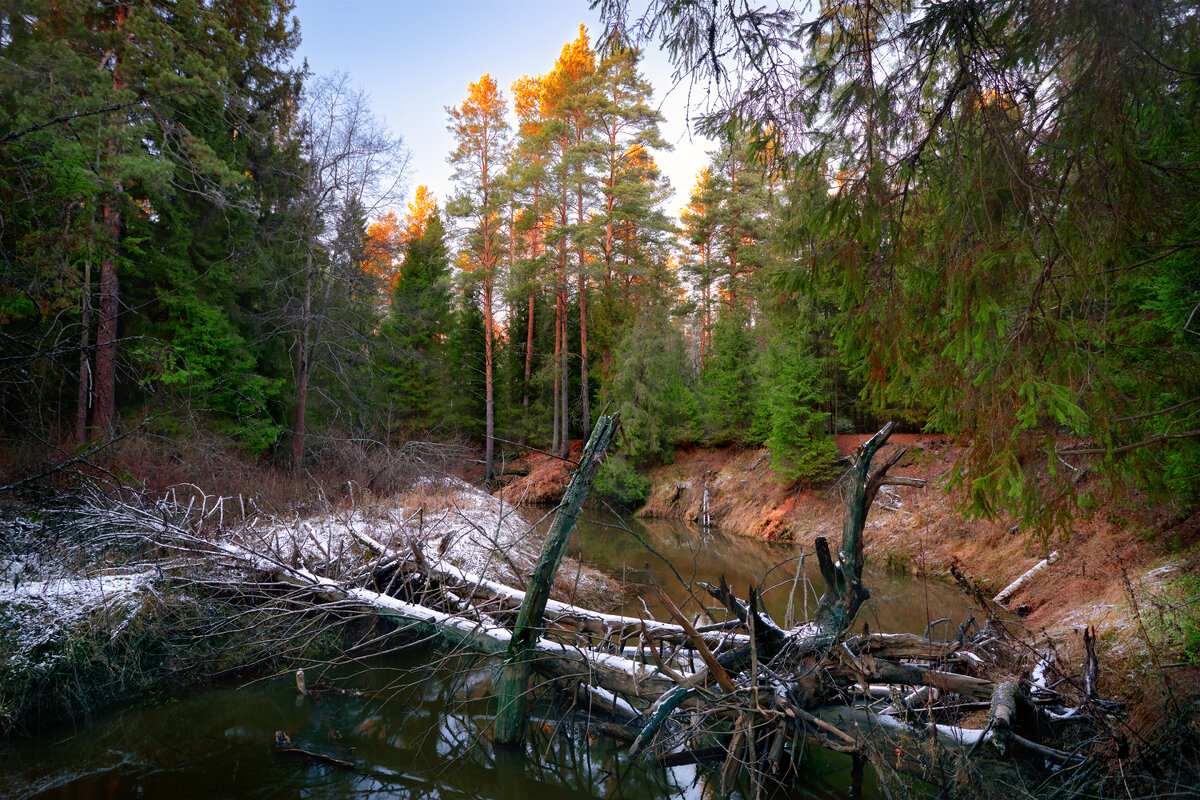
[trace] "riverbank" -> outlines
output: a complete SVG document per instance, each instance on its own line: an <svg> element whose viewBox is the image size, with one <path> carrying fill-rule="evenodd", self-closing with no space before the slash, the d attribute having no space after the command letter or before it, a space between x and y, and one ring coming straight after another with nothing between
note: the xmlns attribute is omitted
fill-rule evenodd
<svg viewBox="0 0 1200 800"><path fill-rule="evenodd" d="M46 513L5 515L0 528L0 736L70 717L78 718L122 699L177 690L233 674L253 676L335 663L357 646L356 658L374 652L373 637L383 646L392 629L357 623L343 624L334 612L326 625L303 610L291 611L284 586L263 590L260 578L209 551L224 548L260 555L264 570L279 563L338 580L373 571L383 559L379 549L437 567L440 562L507 584L522 585L537 559L542 543L515 508L455 476L420 478L407 490L383 499L360 493L302 516L246 513L258 503L228 496L189 496L182 488L151 503L85 496ZM566 559L553 598L593 605L613 602L619 593L601 573ZM169 525L196 546L158 546L154 527Z"/></svg>
<svg viewBox="0 0 1200 800"><path fill-rule="evenodd" d="M1005 519L972 519L961 514L962 492L946 488L949 477L962 452L960 446L944 435L895 435L893 441L909 449L893 473L927 480L927 488L885 487L867 522L865 547L870 560L893 571L949 579L954 568L991 598L1055 550L1056 560L1025 583L1006 603L1008 609L1021 611L1020 624L1054 642L1071 663L1082 662L1082 630L1095 628L1100 642L1101 689L1135 700L1146 714L1162 713L1159 693L1164 685L1196 686L1200 677L1200 512L1181 510L1136 497L1072 522L1068 531L1046 543ZM817 535L839 541L843 505L836 482L813 488L783 481L772 470L766 449L718 448L679 451L672 463L647 470L651 491L638 516L682 520L700 529L708 526L753 538L794 542L810 553ZM566 479L569 464L534 452L515 463L516 475L500 493L513 503L553 503ZM837 436L838 452L848 457L866 436ZM1143 680L1156 662L1164 680Z"/></svg>

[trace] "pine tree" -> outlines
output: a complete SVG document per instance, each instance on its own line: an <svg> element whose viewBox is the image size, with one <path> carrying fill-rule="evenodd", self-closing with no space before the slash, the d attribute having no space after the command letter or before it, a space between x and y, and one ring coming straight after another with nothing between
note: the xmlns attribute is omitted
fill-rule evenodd
<svg viewBox="0 0 1200 800"><path fill-rule="evenodd" d="M493 374L496 335L495 306L503 262L503 215L506 205L502 179L509 147L505 99L493 78L485 74L479 81L470 84L467 98L460 107L447 109L451 121L448 127L457 142L449 160L455 167L455 180L460 190L448 206L449 213L464 220L462 252L467 255L466 269L471 273L479 290L484 320L485 355L484 366L486 389L485 418L485 481L492 481L494 465L495 416Z"/></svg>
<svg viewBox="0 0 1200 800"><path fill-rule="evenodd" d="M681 213L685 246L681 263L682 269L691 277L691 284L697 292L700 364L703 369L711 355L717 280L718 276L715 252L717 233L716 213L720 200L715 187L711 169L706 166L698 173L687 207Z"/></svg>
<svg viewBox="0 0 1200 800"><path fill-rule="evenodd" d="M444 396L456 390L450 384L454 377L444 370L444 343L452 319L450 265L443 224L439 214L434 210L418 229L409 228L409 234L420 233L408 242L392 296L388 314L380 328L380 335L385 347L383 370L385 376L388 408L398 419L398 427L405 430L432 430L442 421Z"/></svg>
<svg viewBox="0 0 1200 800"><path fill-rule="evenodd" d="M739 305L732 309L723 307L717 317L712 337L711 353L702 375L703 396L708 440L716 445L732 442L751 443L750 426L754 416L747 411L755 407L754 401L760 388L756 378L757 346L749 326L749 314L745 308Z"/></svg>
<svg viewBox="0 0 1200 800"><path fill-rule="evenodd" d="M655 304L643 308L614 356L615 372L605 391L621 416L621 453L639 465L670 459L676 447L696 441L700 435L700 410L695 392L690 383L690 370L682 334L670 319L667 305Z"/></svg>
<svg viewBox="0 0 1200 800"><path fill-rule="evenodd" d="M236 303L239 272L228 265L255 261L249 230L259 223L257 202L267 190L259 167L277 160L281 150L274 138L298 83L286 62L297 41L287 2L263 1L254 3L215 2L209 7L169 3L20 3L4 12L5 45L0 53L0 101L6 112L0 186L7 210L3 251L7 262L21 250L20 260L34 268L48 256L64 268L45 312L64 301L81 309L78 317L46 316L40 324L55 339L64 319L70 319L78 337L77 365L58 364L58 368L79 376L75 428L81 440L89 427L105 436L116 430L119 390L177 391L195 377L195 403L244 420L265 416L265 395L274 391L257 377L263 366L245 344L245 319ZM31 201L41 208L22 231L20 208ZM54 215L60 235L52 240L36 233ZM17 280L10 286L47 287L54 283ZM181 327L165 308L187 312ZM121 341L136 333L132 348Z"/></svg>

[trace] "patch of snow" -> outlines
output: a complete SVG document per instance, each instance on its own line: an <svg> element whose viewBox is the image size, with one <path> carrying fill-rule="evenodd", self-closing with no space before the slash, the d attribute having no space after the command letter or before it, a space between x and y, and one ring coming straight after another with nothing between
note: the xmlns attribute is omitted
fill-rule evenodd
<svg viewBox="0 0 1200 800"><path fill-rule="evenodd" d="M0 602L18 602L35 598L50 603L88 610L125 596L139 589L155 575L152 571L128 574L99 574L92 577L58 578L41 581L23 581L14 586L10 584L0 587Z"/></svg>
<svg viewBox="0 0 1200 800"><path fill-rule="evenodd" d="M418 481L416 492L402 496L401 501L382 501L305 519L275 520L241 534L241 544L258 552L264 549L285 562L295 563L325 574L335 574L370 563L377 557L369 545L376 542L389 552L407 555L415 542L429 562L445 561L469 572L511 583L518 572L527 570L536 560L539 542L532 536L529 524L512 505L460 479L426 477Z"/></svg>
<svg viewBox="0 0 1200 800"><path fill-rule="evenodd" d="M1179 571L1180 565L1178 562L1170 562L1151 570L1146 573L1146 577L1157 579L1163 578L1175 572Z"/></svg>
<svg viewBox="0 0 1200 800"><path fill-rule="evenodd" d="M128 574L100 574L90 577L59 578L46 580L7 582L0 588L0 609L4 609L11 650L6 660L7 669L25 671L47 671L63 654L55 648L47 646L87 616L101 609L115 612L118 620L111 633L118 632L139 600L142 589L156 576L152 571Z"/></svg>

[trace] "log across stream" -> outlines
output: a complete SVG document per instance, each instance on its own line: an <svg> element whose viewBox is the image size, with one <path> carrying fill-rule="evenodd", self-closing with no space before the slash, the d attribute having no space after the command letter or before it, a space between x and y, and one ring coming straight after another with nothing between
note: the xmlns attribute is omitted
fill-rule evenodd
<svg viewBox="0 0 1200 800"><path fill-rule="evenodd" d="M839 549L818 535L812 552L822 588L809 588L809 563L777 551L739 575L733 540L694 535L657 544L643 525L611 524L575 536L579 554L633 551L604 565L620 571L625 590L606 599L632 606L624 615L549 599L550 587L571 577L558 573L587 490L616 421L600 419L543 541L536 565L509 586L442 560L447 538L432 559L416 539L397 547L353 530L371 565L338 572L343 550L310 567L264 542L220 535L207 538L172 520L172 507L124 504L108 515L106 545L151 547L202 561L178 562L212 575L204 581L256 602L270 616L311 621L318 636L329 619L369 621L410 655L417 640L430 646L424 660L397 666L342 658L337 674L294 675L295 706L314 706L301 723L270 714L255 715L248 740L306 771L342 771L366 783L337 783L316 796L406 796L405 779L421 784L420 796L527 797L526 780L573 794L611 797L718 796L812 793L816 772L806 761L818 746L852 755L853 786L860 795L867 762L890 784L932 783L944 794L998 795L999 787L1027 784L1071 790L1090 779L1094 746L1110 738L1121 707L1085 690L1049 643L1004 620L978 588L955 573L984 618L955 619L954 595L923 582L889 596L866 570L864 543L870 507L882 485L923 486L923 481L887 473L904 456L904 447L884 449L893 427L889 424L859 448L844 476L845 512ZM190 733L184 728L154 741L184 755L139 773L152 779L188 770ZM373 734L410 760L383 766L359 754ZM275 796L272 782L252 777L238 795ZM109 774L145 763L111 747L119 762L96 772ZM77 778L37 774L31 780L74 787ZM486 777L477 788L460 787L458 781L481 770ZM257 728L265 721L280 725L266 742ZM8 795L36 796L39 790L14 787ZM403 720L425 721L417 733L406 731ZM505 558L505 548L494 538L491 552ZM188 784L169 795L195 797ZM326 740L311 741L314 724Z"/></svg>
<svg viewBox="0 0 1200 800"><path fill-rule="evenodd" d="M469 668L469 658L444 663L425 654L372 659L369 670L347 669L354 676L338 684L362 691L362 695L326 692L300 699L292 676L241 687L229 685L103 713L86 723L44 731L32 740L9 743L0 766L0 797L78 798L309 797L412 798L432 796L534 800L592 796L651 798L712 796L720 776L691 764L665 768L649 758L629 760L623 748L607 737L560 735L564 709L536 707L528 735L541 760L501 759L480 738L491 718L487 700L478 697L483 675ZM668 618L653 592L645 591L650 575L679 603L685 597L666 564L646 551L640 537L691 579L716 582L723 572L739 596L769 572L768 584L793 581L795 561L770 572L798 549L715 533L702 533L673 521L642 521L587 509L569 545L569 552L627 582L629 600L622 612L641 611L640 595L657 619ZM953 587L868 568L872 599L860 615L873 629L923 633L929 607L960 622L968 612L966 598ZM851 758L812 746L805 755L808 778L794 796L816 798L845 796L850 782ZM276 753L271 743L276 730L285 730L298 747L337 757L351 756L358 769L349 771ZM788 586L765 593L765 608L777 619L785 618ZM804 617L803 578L794 601L794 615ZM819 592L820 578L814 558L804 564ZM868 769L865 796L874 796L873 777ZM816 602L809 588L809 613Z"/></svg>

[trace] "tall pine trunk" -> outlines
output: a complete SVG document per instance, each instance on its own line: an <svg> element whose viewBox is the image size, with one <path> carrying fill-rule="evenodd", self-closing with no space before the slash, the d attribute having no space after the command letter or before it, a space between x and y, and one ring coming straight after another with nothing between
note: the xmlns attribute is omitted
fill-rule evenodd
<svg viewBox="0 0 1200 800"><path fill-rule="evenodd" d="M93 398L93 425L105 437L114 437L116 426L116 343L118 335L120 285L117 267L117 260L122 224L121 213L116 207L123 189L121 183L114 179L113 192L103 205L103 224L109 239L104 255L101 259ZM126 87L118 57L114 54L113 87L118 94ZM117 4L116 29L122 31L128 18L129 6L125 1ZM109 140L109 155L116 157L117 143L115 136ZM115 129L121 126L121 120L115 114L112 120Z"/></svg>
<svg viewBox="0 0 1200 800"><path fill-rule="evenodd" d="M562 170L561 177L561 200L559 210L559 219L562 235L559 242L558 307L558 315L560 331L560 341L558 371L560 378L560 389L558 399L558 406L555 411L559 418L558 425L560 433L558 444L558 452L563 458L567 458L569 453L569 377L567 328L568 310L567 298L568 284L567 272L568 256L568 244L566 234L568 219L568 142L564 137L560 141Z"/></svg>
<svg viewBox="0 0 1200 800"><path fill-rule="evenodd" d="M485 275L484 295L485 313L485 446L485 483L490 484L494 476L494 410L493 349L494 345L493 326L493 295L494 265L487 224L485 222L484 251Z"/></svg>
<svg viewBox="0 0 1200 800"><path fill-rule="evenodd" d="M85 442L87 438L88 413L92 394L92 375L89 351L90 344L91 306L91 263L85 261L84 280L81 295L81 324L79 386L75 437L77 445Z"/></svg>
<svg viewBox="0 0 1200 800"><path fill-rule="evenodd" d="M559 299L562 334L562 344L560 352L560 370L562 384L560 394L560 454L564 459L569 457L569 355L567 330L568 311L567 304L566 283L564 275L563 286Z"/></svg>
<svg viewBox="0 0 1200 800"><path fill-rule="evenodd" d="M116 342L118 334L119 299L120 288L116 262L116 251L120 242L121 213L107 203L103 208L104 224L111 240L101 261L101 267L95 365L93 425L104 437L112 437L115 433L116 405L115 392L116 374Z"/></svg>
<svg viewBox="0 0 1200 800"><path fill-rule="evenodd" d="M523 394L523 411L521 441L522 446L527 445L529 419L528 418L530 399L531 371L534 335L535 293L531 290L528 302L528 313L527 334L525 354Z"/></svg>
<svg viewBox="0 0 1200 800"><path fill-rule="evenodd" d="M486 405L485 483L490 483L494 476L494 418L493 349L492 290L490 284L485 290L485 302L487 309L485 316L485 371Z"/></svg>
<svg viewBox="0 0 1200 800"><path fill-rule="evenodd" d="M560 448L560 429L559 398L561 390L561 378L559 370L562 341L562 308L557 291L555 297L555 340L553 361L552 365L553 381L552 416L552 452L558 452Z"/></svg>
<svg viewBox="0 0 1200 800"><path fill-rule="evenodd" d="M581 169L577 167L577 176L580 181L577 192L577 225L580 233L577 240L578 284L580 315L581 386L581 420L582 430L586 432L591 429L590 416L588 363L585 258L581 235L584 219L584 202Z"/></svg>

